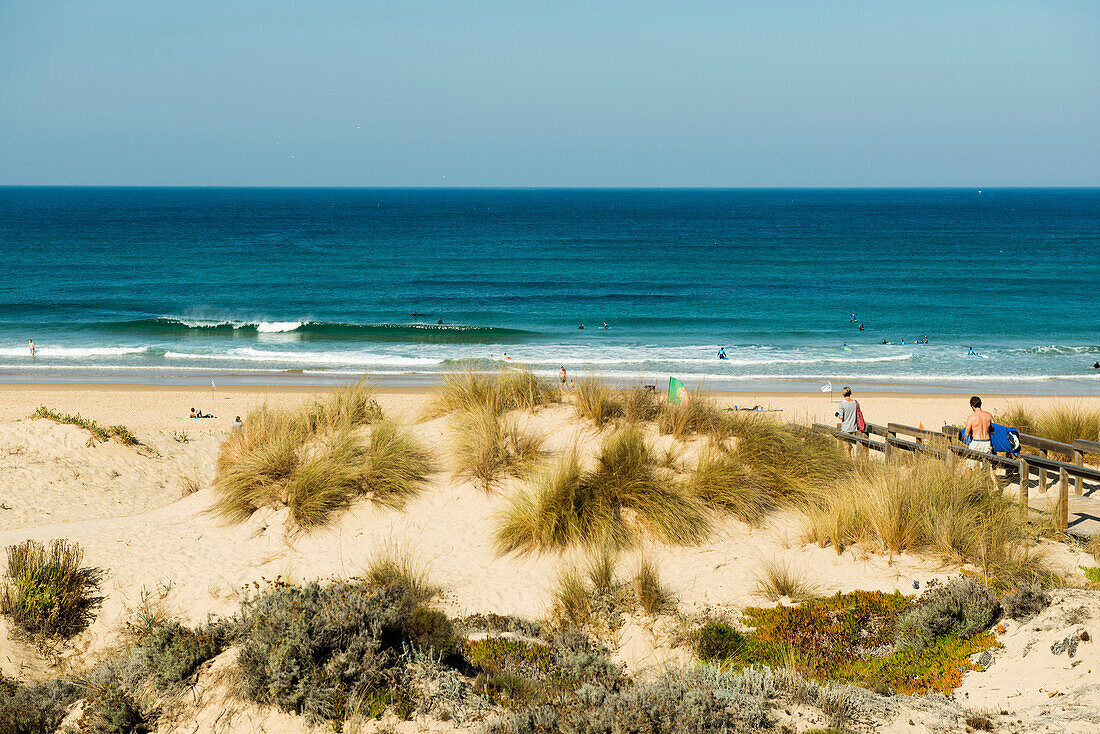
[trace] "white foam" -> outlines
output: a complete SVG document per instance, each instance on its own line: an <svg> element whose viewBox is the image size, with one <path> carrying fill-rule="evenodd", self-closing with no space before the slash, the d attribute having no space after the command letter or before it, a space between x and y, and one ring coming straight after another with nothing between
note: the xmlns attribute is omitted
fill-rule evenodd
<svg viewBox="0 0 1100 734"><path fill-rule="evenodd" d="M36 345L36 356L67 359L75 359L91 357L99 357L141 354L149 351L150 347L65 347L45 345ZM18 347L6 347L0 348L0 356L30 357L29 347L25 345Z"/></svg>

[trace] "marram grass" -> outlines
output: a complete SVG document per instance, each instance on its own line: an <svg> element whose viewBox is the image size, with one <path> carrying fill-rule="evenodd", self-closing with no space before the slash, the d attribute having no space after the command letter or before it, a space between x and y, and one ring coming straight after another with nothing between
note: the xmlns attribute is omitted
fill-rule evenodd
<svg viewBox="0 0 1100 734"><path fill-rule="evenodd" d="M100 570L83 566L84 552L77 544L59 538L46 545L32 539L7 547L6 578L0 590L0 612L9 617L13 627L23 635L33 639L68 638L81 631L91 622L103 598L97 595L104 574Z"/></svg>
<svg viewBox="0 0 1100 734"><path fill-rule="evenodd" d="M585 470L575 449L533 477L525 488L514 495L503 513L495 535L496 545L500 552L560 551L574 545L619 549L633 546L645 535L671 545L694 545L704 540L709 531L709 519L703 503L686 488L664 476L638 428L629 426L605 437L593 469Z"/></svg>
<svg viewBox="0 0 1100 734"><path fill-rule="evenodd" d="M428 453L406 430L382 418L363 383L331 394L328 400L294 410L280 410L264 406L250 413L243 428L230 434L221 447L214 484L217 512L230 521L241 522L263 507L287 507L293 526L305 532L328 524L334 515L362 497L396 509L421 490L434 466ZM369 430L361 427L370 422Z"/></svg>
<svg viewBox="0 0 1100 734"><path fill-rule="evenodd" d="M559 392L547 381L522 368L507 368L494 372L482 372L470 365L447 372L443 376L443 384L436 390L423 415L424 420L454 413L469 413L479 409L486 409L498 415L518 409L531 410L560 400Z"/></svg>
<svg viewBox="0 0 1100 734"><path fill-rule="evenodd" d="M460 414L457 420L455 448L457 463L456 476L471 480L489 492L504 476L522 477L527 470L544 456L542 449L543 437L525 431L513 420L499 415L485 406L479 406L466 413Z"/></svg>

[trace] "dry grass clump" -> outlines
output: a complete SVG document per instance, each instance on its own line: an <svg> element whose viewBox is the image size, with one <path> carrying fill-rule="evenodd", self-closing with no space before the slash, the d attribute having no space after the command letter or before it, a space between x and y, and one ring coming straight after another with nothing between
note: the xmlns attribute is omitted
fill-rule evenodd
<svg viewBox="0 0 1100 734"><path fill-rule="evenodd" d="M817 595L818 589L816 585L804 578L803 574L785 561L773 558L761 565L756 578L756 592L773 602L778 600L782 597L787 597L795 602L800 602Z"/></svg>
<svg viewBox="0 0 1100 734"><path fill-rule="evenodd" d="M930 554L948 563L972 563L979 566L988 583L995 586L1038 581L1052 583L1055 577L1045 568L1043 554L1033 549L1025 522L1014 503L997 492L982 473L962 471L956 463L920 459L912 468L869 463L824 491L806 518L807 538L823 546L831 542L839 552L853 543L892 553L915 552Z"/></svg>
<svg viewBox="0 0 1100 734"><path fill-rule="evenodd" d="M456 475L477 482L488 492L504 475L520 477L533 464L543 457L542 445L543 437L524 432L515 422L502 417L485 406L478 406L468 413L460 414L457 426L456 452L458 463Z"/></svg>
<svg viewBox="0 0 1100 734"><path fill-rule="evenodd" d="M648 559L642 559L633 578L633 588L640 608L648 615L655 616L670 606L674 598L661 581L658 569L654 563Z"/></svg>
<svg viewBox="0 0 1100 734"><path fill-rule="evenodd" d="M74 425L89 431L88 446L92 446L99 442L106 442L113 438L123 445L151 450L139 441L133 433L124 425L116 425L105 427L99 425L95 420L85 418L78 414L65 414L49 409L43 405L38 408L31 414L31 418L47 419L62 424Z"/></svg>
<svg viewBox="0 0 1100 734"><path fill-rule="evenodd" d="M223 517L236 522L243 521L263 506L287 506L294 526L307 531L325 525L334 513L362 496L387 506L400 507L421 489L433 466L428 453L405 431L388 421L374 422L365 443L357 423L370 413L363 411L362 392L352 390L334 395L330 402L295 412L264 407L250 413L243 428L232 433L222 445L214 486L217 494L216 509Z"/></svg>
<svg viewBox="0 0 1100 734"><path fill-rule="evenodd" d="M776 504L775 498L766 480L728 452L712 448L701 453L695 472L689 480L689 487L704 502L751 525L759 525L767 514Z"/></svg>
<svg viewBox="0 0 1100 734"><path fill-rule="evenodd" d="M844 454L834 440L826 436L780 423L766 416L751 414L727 416L730 431L735 438L735 446L730 456L747 467L757 479L762 482L776 502L801 502L821 488L839 481L851 471L854 465Z"/></svg>
<svg viewBox="0 0 1100 734"><path fill-rule="evenodd" d="M314 433L343 427L357 427L381 421L384 417L382 409L374 399L374 387L364 378L355 383L338 387L323 400L315 402L304 414L307 429Z"/></svg>
<svg viewBox="0 0 1100 734"><path fill-rule="evenodd" d="M594 469L584 470L575 449L534 478L525 489L516 494L505 511L496 532L496 544L501 553L562 550L574 544L622 548L634 545L642 533L648 533L663 543L687 545L701 542L708 533L709 523L703 504L686 488L676 483L660 469L640 430L634 426L626 426L604 439Z"/></svg>
<svg viewBox="0 0 1100 734"><path fill-rule="evenodd" d="M1086 549L1099 564L1100 562L1100 534L1093 534L1091 537L1086 547Z"/></svg>
<svg viewBox="0 0 1100 734"><path fill-rule="evenodd" d="M559 393L550 383L536 376L528 370L519 368L508 368L492 373L479 372L472 366L467 366L443 374L443 383L437 390L424 412L424 418L428 419L450 414L471 412L479 408L485 408L496 414L500 414L517 409L533 410L538 407L559 401Z"/></svg>
<svg viewBox="0 0 1100 734"><path fill-rule="evenodd" d="M583 377L574 391L574 408L579 416L593 422L598 429L602 427L623 415L623 406L615 392L603 381L594 377Z"/></svg>
<svg viewBox="0 0 1100 734"><path fill-rule="evenodd" d="M364 579L369 586L384 588L400 587L410 594L418 603L426 603L439 595L443 589L431 581L428 566L414 558L412 554L391 546L382 549L371 558L364 574Z"/></svg>
<svg viewBox="0 0 1100 734"><path fill-rule="evenodd" d="M76 544L58 538L47 546L33 539L7 548L6 579L0 591L0 613L8 616L16 630L31 639L68 638L83 630L92 620L103 598L97 595L103 575L101 570L82 566L84 551Z"/></svg>
<svg viewBox="0 0 1100 734"><path fill-rule="evenodd" d="M1077 404L1061 404L1038 410L1017 402L994 414L995 421L1004 425L1017 428L1021 432L1039 436L1063 443L1071 443L1076 439L1095 441L1100 440L1100 410Z"/></svg>
<svg viewBox="0 0 1100 734"><path fill-rule="evenodd" d="M657 419L658 430L663 434L670 434L678 440L684 440L696 434L706 435L718 441L724 441L731 436L731 422L726 414L711 400L702 394L694 394L688 402L680 405L667 404L663 406Z"/></svg>

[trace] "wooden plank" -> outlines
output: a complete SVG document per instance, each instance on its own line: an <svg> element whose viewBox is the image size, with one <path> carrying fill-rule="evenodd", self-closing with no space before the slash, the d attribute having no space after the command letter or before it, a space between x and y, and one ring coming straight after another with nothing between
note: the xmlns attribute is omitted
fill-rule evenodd
<svg viewBox="0 0 1100 734"><path fill-rule="evenodd" d="M1100 454L1100 442L1092 441L1081 439L1075 439L1072 444L1074 449L1083 453Z"/></svg>
<svg viewBox="0 0 1100 734"><path fill-rule="evenodd" d="M1028 510L1029 480L1030 468L1025 455L1021 454L1019 461L1020 484L1019 501L1021 510L1026 517Z"/></svg>
<svg viewBox="0 0 1100 734"><path fill-rule="evenodd" d="M1068 493L1069 483L1068 472L1063 466L1060 470L1060 484L1057 501L1054 511L1054 520L1055 528L1059 530L1065 530L1068 526L1068 508L1069 498Z"/></svg>

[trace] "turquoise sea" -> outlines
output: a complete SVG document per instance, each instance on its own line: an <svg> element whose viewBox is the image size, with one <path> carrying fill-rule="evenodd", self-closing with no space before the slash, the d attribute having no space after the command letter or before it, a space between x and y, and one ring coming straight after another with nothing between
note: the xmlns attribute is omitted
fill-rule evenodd
<svg viewBox="0 0 1100 734"><path fill-rule="evenodd" d="M990 392L1097 393L1100 387L1100 306L1100 189L790 190L553 190L30 188L0 188L0 380L204 383L328 383L370 371L377 381L399 384L430 382L456 364L522 364L543 373L600 373L623 383L666 380L670 376L717 389L806 390L828 381L873 389L983 389Z"/></svg>

